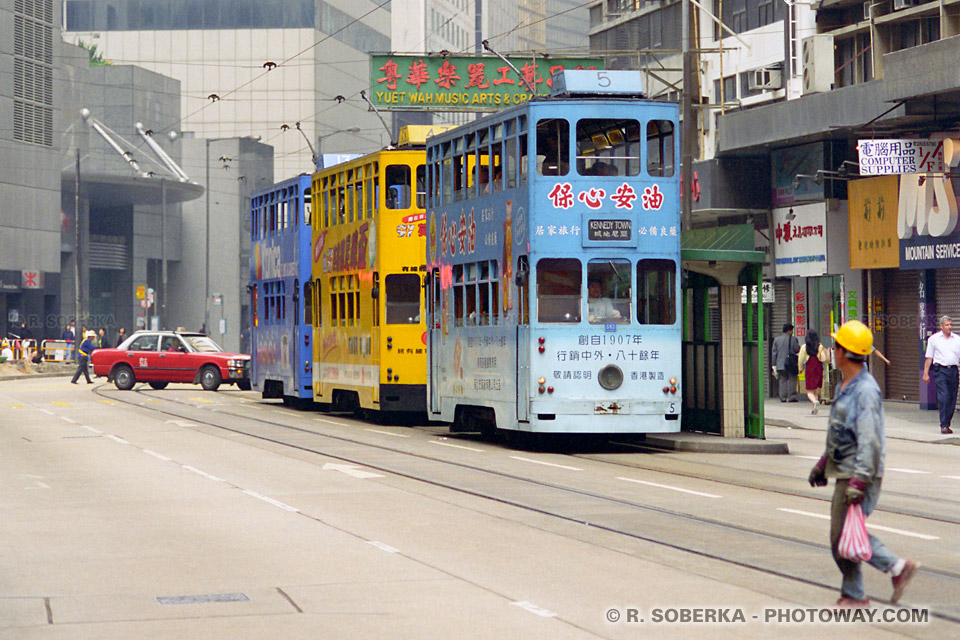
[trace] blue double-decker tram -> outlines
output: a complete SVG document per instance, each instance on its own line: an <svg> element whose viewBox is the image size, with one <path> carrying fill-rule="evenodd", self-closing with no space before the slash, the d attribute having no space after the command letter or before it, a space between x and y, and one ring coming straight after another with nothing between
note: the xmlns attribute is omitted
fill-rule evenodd
<svg viewBox="0 0 960 640"><path fill-rule="evenodd" d="M252 319L251 326L251 384L265 398L281 398L288 404L312 400L311 269L311 176L302 174L254 193L251 198L251 267L250 284Z"/></svg>
<svg viewBox="0 0 960 640"><path fill-rule="evenodd" d="M680 228L678 105L643 99L638 71L567 71L554 77L551 97L531 101L429 139L427 149L428 182L428 407L431 418L452 423L453 430L507 430L549 433L638 433L679 431L681 407Z"/></svg>

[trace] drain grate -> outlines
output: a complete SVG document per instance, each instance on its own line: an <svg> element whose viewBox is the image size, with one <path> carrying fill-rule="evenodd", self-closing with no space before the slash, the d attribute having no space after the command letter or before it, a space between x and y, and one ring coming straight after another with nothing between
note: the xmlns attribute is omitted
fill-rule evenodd
<svg viewBox="0 0 960 640"><path fill-rule="evenodd" d="M162 605L178 605L227 602L243 602L251 600L245 594L239 593L227 593L225 594L208 594L198 595L176 596L156 597L156 601Z"/></svg>

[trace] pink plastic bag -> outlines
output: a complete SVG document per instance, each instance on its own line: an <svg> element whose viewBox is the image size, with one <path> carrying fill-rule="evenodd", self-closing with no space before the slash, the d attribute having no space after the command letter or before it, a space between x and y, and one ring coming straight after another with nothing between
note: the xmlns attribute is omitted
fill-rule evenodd
<svg viewBox="0 0 960 640"><path fill-rule="evenodd" d="M873 555L866 527L865 517L859 504L851 504L848 508L838 546L838 552L841 557L857 562L869 561Z"/></svg>

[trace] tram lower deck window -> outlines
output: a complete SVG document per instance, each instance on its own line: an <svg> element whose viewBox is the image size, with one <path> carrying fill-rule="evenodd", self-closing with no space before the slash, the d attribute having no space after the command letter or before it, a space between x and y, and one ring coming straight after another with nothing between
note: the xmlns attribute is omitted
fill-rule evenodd
<svg viewBox="0 0 960 640"><path fill-rule="evenodd" d="M642 324L657 324L670 325L675 323L677 318L676 309L677 305L676 296L676 265L674 261L661 259L648 259L638 261L637 274L637 319Z"/></svg>
<svg viewBox="0 0 960 640"><path fill-rule="evenodd" d="M420 276L416 274L390 274L385 277L386 301L386 324L418 324L420 320Z"/></svg>
<svg viewBox="0 0 960 640"><path fill-rule="evenodd" d="M581 318L582 265L578 259L564 258L545 258L537 261L537 318L539 322L550 323L579 323Z"/></svg>

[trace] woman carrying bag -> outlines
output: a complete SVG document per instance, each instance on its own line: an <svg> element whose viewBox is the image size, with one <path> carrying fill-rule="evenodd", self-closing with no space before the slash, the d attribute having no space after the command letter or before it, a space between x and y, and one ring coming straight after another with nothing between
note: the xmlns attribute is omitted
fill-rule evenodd
<svg viewBox="0 0 960 640"><path fill-rule="evenodd" d="M799 369L804 371L806 393L813 406L811 414L816 415L820 408L819 394L823 383L824 365L830 358L829 350L823 347L816 331L808 329L804 345L800 349L798 356L798 363Z"/></svg>

